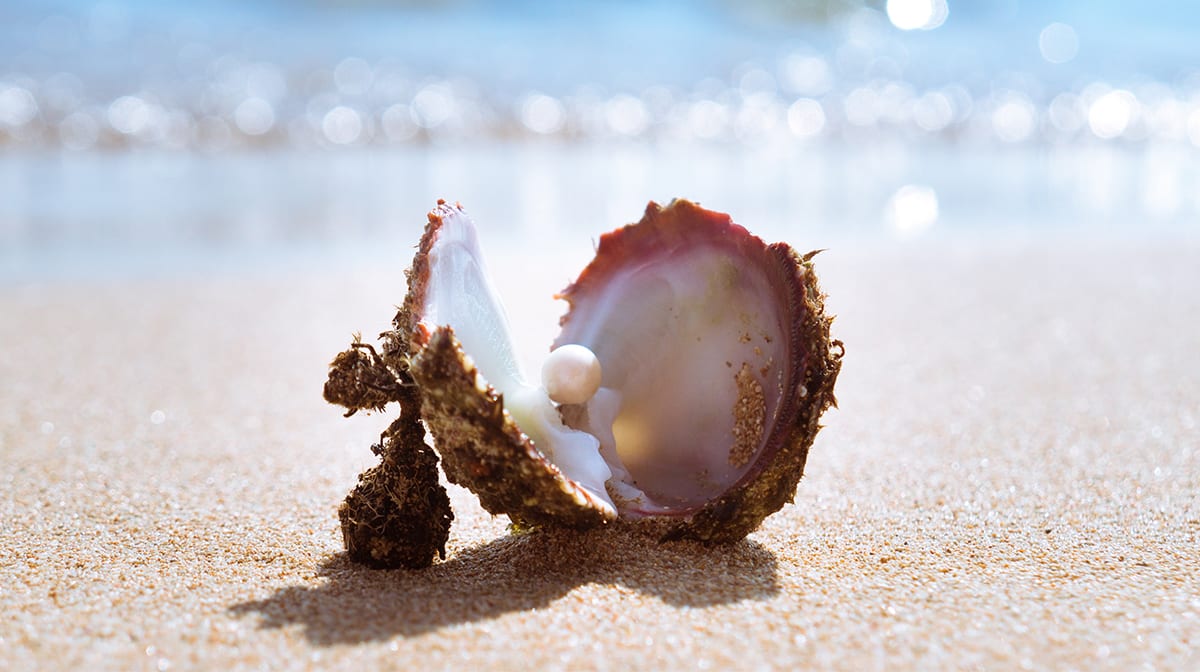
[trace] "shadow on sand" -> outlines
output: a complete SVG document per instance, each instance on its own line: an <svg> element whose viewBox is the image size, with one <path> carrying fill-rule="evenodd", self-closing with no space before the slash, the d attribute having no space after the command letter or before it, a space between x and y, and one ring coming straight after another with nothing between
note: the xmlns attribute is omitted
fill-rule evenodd
<svg viewBox="0 0 1200 672"><path fill-rule="evenodd" d="M301 625L308 641L320 646L386 640L396 636L414 636L452 625L495 618L506 613L546 607L575 588L589 584L619 585L677 606L701 607L753 599L765 599L779 593L775 556L751 539L727 546L709 547L693 542L659 542L635 532L608 529L584 533L545 530L519 536L507 536L463 552L425 570L372 570L351 562L344 553L329 557L319 568L320 586L289 586L264 599L233 605L229 611L236 615L259 613L261 629Z"/></svg>

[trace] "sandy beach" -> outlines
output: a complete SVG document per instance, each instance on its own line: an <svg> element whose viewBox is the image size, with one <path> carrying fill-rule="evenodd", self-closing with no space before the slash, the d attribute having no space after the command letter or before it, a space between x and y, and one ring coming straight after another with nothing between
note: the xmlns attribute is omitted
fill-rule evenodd
<svg viewBox="0 0 1200 672"><path fill-rule="evenodd" d="M828 669L1196 669L1200 664L1200 358L1196 357L1200 244L1153 237L1102 241L1014 237L835 245L817 264L847 354L834 408L814 447L794 501L741 544L712 548L610 532L510 534L463 489L449 488L456 517L445 561L425 571L373 571L351 564L343 555L335 508L373 458L368 448L389 420L385 414L345 419L319 396L328 362L357 329L368 335L383 329L402 293L402 266L291 265L101 279L14 280L0 286L0 460L0 668L7 669ZM547 345L559 307L544 299L577 269L555 260L500 281L513 314L536 350ZM543 285L544 293L523 301L507 292ZM501 257L496 273L518 260Z"/></svg>

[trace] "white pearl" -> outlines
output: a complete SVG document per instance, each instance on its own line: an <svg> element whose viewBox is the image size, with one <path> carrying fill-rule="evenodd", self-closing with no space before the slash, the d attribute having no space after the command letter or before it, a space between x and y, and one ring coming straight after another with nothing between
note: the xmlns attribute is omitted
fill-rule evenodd
<svg viewBox="0 0 1200 672"><path fill-rule="evenodd" d="M602 373L600 362L591 350L581 345L569 344L560 347L551 352L543 364L541 372L542 383L549 397L555 402L561 404L581 404L586 402L594 395L601 385Z"/></svg>

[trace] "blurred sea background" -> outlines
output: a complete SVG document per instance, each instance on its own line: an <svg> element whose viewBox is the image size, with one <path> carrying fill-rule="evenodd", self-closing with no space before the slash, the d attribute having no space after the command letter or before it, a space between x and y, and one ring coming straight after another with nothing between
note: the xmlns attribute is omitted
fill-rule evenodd
<svg viewBox="0 0 1200 672"><path fill-rule="evenodd" d="M8 0L0 5L0 280L176 272L181 268L362 255L406 265L424 214L438 197L461 201L482 225L486 242L542 256L638 218L647 201L686 197L726 212L764 237L815 248L842 242L907 245L931 237L1196 235L1200 218L1200 5L1165 1L748 0L570 2L216 0L199 4L140 0Z"/></svg>
<svg viewBox="0 0 1200 672"><path fill-rule="evenodd" d="M1200 2L1183 0L508 0L0 0L0 670L488 669L1200 670L1200 104ZM397 409L349 418L321 397L331 359L359 335L372 344L405 298L405 269L436 199L459 200L476 222L525 373L539 372L566 305L552 298L583 269L601 235L678 196L728 214L762 238L813 251L833 337L845 343L836 397L809 456L793 500L743 542L715 547L606 532L513 534L466 489L448 483L455 518L444 561L423 572L365 570L343 556L337 505L379 458L373 451ZM741 379L711 342L679 392L662 376L661 393L689 401ZM722 424L665 402L624 415L665 435L667 423ZM674 324L616 304L605 332L637 319L636 333L672 335ZM815 418L787 428L777 418L752 474ZM797 346L804 383L774 406L800 407L819 357ZM629 346L638 368L689 355ZM746 485L754 507L781 493Z"/></svg>

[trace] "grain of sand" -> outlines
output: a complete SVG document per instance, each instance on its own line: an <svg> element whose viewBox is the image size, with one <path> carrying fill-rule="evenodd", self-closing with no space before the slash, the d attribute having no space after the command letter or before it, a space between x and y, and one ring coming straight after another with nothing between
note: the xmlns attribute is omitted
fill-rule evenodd
<svg viewBox="0 0 1200 672"><path fill-rule="evenodd" d="M379 669L679 669L774 668L1197 669L1200 665L1200 500L1200 292L1200 248L1193 243L1042 242L838 248L817 258L839 336L848 344L837 409L829 413L794 501L742 544L712 549L607 532L506 535L504 519L486 515L467 491L450 488L456 517L446 561L422 572L366 570L344 560L335 507L373 457L367 448L388 421L384 415L343 419L319 398L326 364L357 328L370 335L384 327L403 284L399 268L245 271L134 280L19 282L0 287L0 459L0 669ZM540 299L568 277L556 269ZM517 321L540 311L514 305Z"/></svg>

